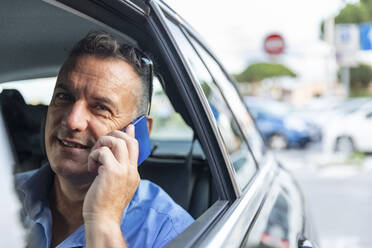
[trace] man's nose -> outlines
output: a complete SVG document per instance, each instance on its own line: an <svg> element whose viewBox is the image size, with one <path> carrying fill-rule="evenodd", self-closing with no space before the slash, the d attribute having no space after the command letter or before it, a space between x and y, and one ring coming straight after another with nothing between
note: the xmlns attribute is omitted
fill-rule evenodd
<svg viewBox="0 0 372 248"><path fill-rule="evenodd" d="M81 131L85 130L88 126L89 118L89 114L87 106L85 102L83 101L76 101L72 106L69 113L66 113L66 115L65 122L68 128L75 131Z"/></svg>

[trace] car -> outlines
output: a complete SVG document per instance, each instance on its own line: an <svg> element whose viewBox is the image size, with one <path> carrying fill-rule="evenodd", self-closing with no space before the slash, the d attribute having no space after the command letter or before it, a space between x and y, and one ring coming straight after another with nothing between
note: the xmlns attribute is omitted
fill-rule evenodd
<svg viewBox="0 0 372 248"><path fill-rule="evenodd" d="M372 133L370 130L372 123L372 102L370 101L351 109L347 108L336 118L330 120L326 129L323 146L324 151L330 153L334 152L349 155L357 151L364 152L372 152L372 145L370 141L372 138Z"/></svg>
<svg viewBox="0 0 372 248"><path fill-rule="evenodd" d="M323 132L328 126L329 120L335 119L348 113L350 113L356 110L360 107L369 102L371 102L372 98L368 97L360 97L343 99L339 98L326 97L311 101L305 106L296 110L295 112L296 116L298 116L306 120L308 120L314 123L321 128Z"/></svg>
<svg viewBox="0 0 372 248"><path fill-rule="evenodd" d="M326 96L328 97L318 97L311 100L303 105L298 107L294 109L294 114L299 117L307 121L310 121L322 129L327 125L327 117L335 115L337 113L336 109L344 102L342 98L338 97L334 97Z"/></svg>
<svg viewBox="0 0 372 248"><path fill-rule="evenodd" d="M269 99L250 97L245 97L244 100L250 112L254 118L266 144L271 148L278 150L286 148L291 148L296 147L305 148L311 141L318 142L321 140L321 131L318 126L297 116L293 112L291 107L283 103Z"/></svg>
<svg viewBox="0 0 372 248"><path fill-rule="evenodd" d="M154 96L151 113L155 121L151 138L152 145L150 157L139 166L140 177L148 179L159 185L180 205L197 220L166 246L173 247L317 247L317 239L305 200L293 176L280 164L266 147L253 119L247 109L233 79L196 31L180 16L161 0L106 0L96 1L50 0L46 1L36 0L4 0L0 9L1 29L0 47L2 56L0 63L0 80L3 90L0 95L1 109L5 127L1 126L10 138L3 140L11 145L15 160L14 171L19 172L38 168L45 162L44 125L48 102L48 92L54 87L56 75L70 48L91 30L103 30L112 34L121 42L130 43L142 50L152 58L154 66ZM10 153L0 147L2 153Z"/></svg>

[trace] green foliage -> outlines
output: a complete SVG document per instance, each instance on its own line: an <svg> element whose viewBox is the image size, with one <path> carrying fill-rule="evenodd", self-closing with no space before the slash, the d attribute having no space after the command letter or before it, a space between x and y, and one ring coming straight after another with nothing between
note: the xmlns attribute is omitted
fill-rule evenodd
<svg viewBox="0 0 372 248"><path fill-rule="evenodd" d="M365 5L361 3L359 4L347 4L339 13L335 18L335 23L338 24L342 24L353 23L357 24L365 22L371 21L370 14L371 10L369 10L364 6Z"/></svg>
<svg viewBox="0 0 372 248"><path fill-rule="evenodd" d="M338 14L335 18L335 24L348 24L353 23L358 24L368 22L372 22L372 0L362 0L358 3L352 4L347 4L343 9L342 8ZM321 32L321 38L323 38L324 32L324 21L322 21L321 24L320 28Z"/></svg>
<svg viewBox="0 0 372 248"><path fill-rule="evenodd" d="M367 87L368 87L368 85L372 80L372 67L369 65L361 63L358 67L352 68L350 70L350 82L352 85L356 85L364 88Z"/></svg>
<svg viewBox="0 0 372 248"><path fill-rule="evenodd" d="M357 97L371 97L372 95L370 92L365 89L361 88L352 87L350 90L350 94L349 96L354 98Z"/></svg>
<svg viewBox="0 0 372 248"><path fill-rule="evenodd" d="M201 87L203 91L207 98L209 98L210 92L211 94L211 89L207 82L203 81L201 84Z"/></svg>
<svg viewBox="0 0 372 248"><path fill-rule="evenodd" d="M235 79L239 82L257 82L267 78L280 77L285 76L296 77L296 74L290 70L290 69L285 66L281 64L267 63L255 63L247 67L244 71L239 74L234 75Z"/></svg>
<svg viewBox="0 0 372 248"><path fill-rule="evenodd" d="M365 160L366 157L364 153L360 152L356 151L358 152L355 152L346 158L346 161L345 161L347 165L362 165Z"/></svg>
<svg viewBox="0 0 372 248"><path fill-rule="evenodd" d="M367 90L369 84L372 80L372 67L369 65L361 63L357 67L351 68L350 69L350 96L353 97L370 96L370 94ZM340 71L338 75L340 79Z"/></svg>
<svg viewBox="0 0 372 248"><path fill-rule="evenodd" d="M370 22L372 19L372 0L361 0L361 8L364 8L368 13L368 21Z"/></svg>

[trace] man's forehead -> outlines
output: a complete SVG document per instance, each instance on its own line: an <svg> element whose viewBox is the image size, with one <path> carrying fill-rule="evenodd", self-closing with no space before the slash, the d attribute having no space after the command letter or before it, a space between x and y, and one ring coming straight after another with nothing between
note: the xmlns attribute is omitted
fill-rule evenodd
<svg viewBox="0 0 372 248"><path fill-rule="evenodd" d="M130 64L125 61L121 59L113 58L102 58L91 55L84 55L75 59L71 62L66 62L68 63L66 76L72 79L71 77L85 77L91 80L100 81L104 81L108 83L119 84L124 84L125 87L128 84L134 84L140 82L140 78L138 74Z"/></svg>
<svg viewBox="0 0 372 248"><path fill-rule="evenodd" d="M141 95L141 84L140 77L128 63L119 59L102 59L91 56L84 56L63 67L57 79L56 87L84 95L89 98L114 105L120 106L131 102L136 105Z"/></svg>

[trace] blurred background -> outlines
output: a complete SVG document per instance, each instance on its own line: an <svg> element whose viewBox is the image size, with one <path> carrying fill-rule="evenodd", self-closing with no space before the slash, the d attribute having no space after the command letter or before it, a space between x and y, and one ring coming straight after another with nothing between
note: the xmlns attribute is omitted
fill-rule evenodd
<svg viewBox="0 0 372 248"><path fill-rule="evenodd" d="M190 0L186 1L169 0L165 1L190 23L199 32L237 81L245 101L257 123L264 140L286 167L292 171L303 189L311 209L322 247L345 248L369 247L369 221L372 216L372 179L372 90L372 0L348 1L344 0L315 0L311 1L275 0L258 0L202 1Z"/></svg>

